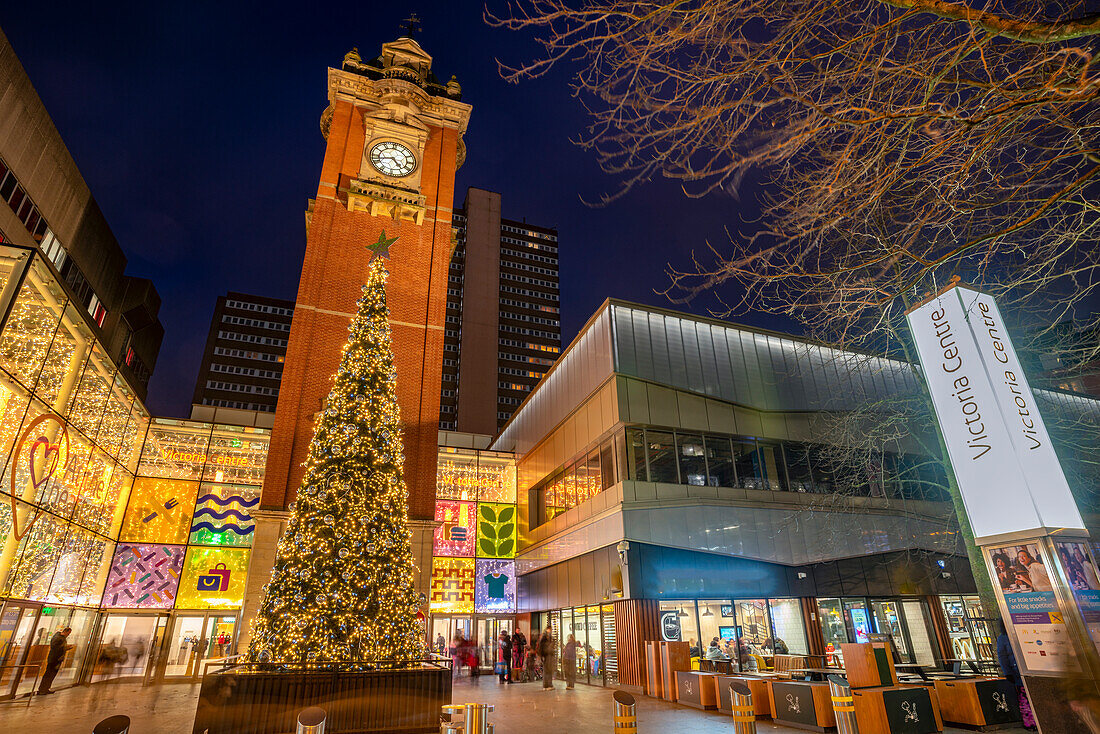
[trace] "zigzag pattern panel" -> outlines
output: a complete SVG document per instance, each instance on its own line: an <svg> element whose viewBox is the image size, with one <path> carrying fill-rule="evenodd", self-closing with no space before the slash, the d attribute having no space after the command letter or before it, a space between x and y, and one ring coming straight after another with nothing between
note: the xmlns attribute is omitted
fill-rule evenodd
<svg viewBox="0 0 1100 734"><path fill-rule="evenodd" d="M254 525L250 510L259 504L259 487L239 485L209 484L205 482L200 489L189 536L190 543L200 545L249 547L252 542Z"/></svg>

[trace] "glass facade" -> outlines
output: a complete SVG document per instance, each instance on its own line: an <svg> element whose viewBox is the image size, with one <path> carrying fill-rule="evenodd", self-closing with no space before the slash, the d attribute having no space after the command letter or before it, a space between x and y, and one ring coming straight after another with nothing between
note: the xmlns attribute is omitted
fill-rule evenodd
<svg viewBox="0 0 1100 734"><path fill-rule="evenodd" d="M592 446L532 488L532 526L538 526L624 479L673 484L826 494L839 493L856 496L948 501L947 480L939 463L911 455L883 453L870 460L863 456L858 464L850 457L842 457L823 446L803 443L768 441L751 437L676 431L647 427L628 427Z"/></svg>
<svg viewBox="0 0 1100 734"><path fill-rule="evenodd" d="M118 361L45 261L25 250L0 246L0 371L0 494L0 698L25 692L54 632L66 625L74 627L69 642L74 645L56 684L73 683L84 668L95 676L142 673L151 658L151 644L163 642L164 616L183 609L239 611L254 528L250 512L257 504L267 452L267 430L152 419L117 367ZM154 620L137 634L138 619Z"/></svg>
<svg viewBox="0 0 1100 734"><path fill-rule="evenodd" d="M440 447L437 465L437 493L435 519L441 523L434 535L432 574L430 582L429 610L434 614L470 615L475 614L514 614L517 602L517 583L514 560L518 539L518 516L516 500L516 469L513 455L476 450Z"/></svg>

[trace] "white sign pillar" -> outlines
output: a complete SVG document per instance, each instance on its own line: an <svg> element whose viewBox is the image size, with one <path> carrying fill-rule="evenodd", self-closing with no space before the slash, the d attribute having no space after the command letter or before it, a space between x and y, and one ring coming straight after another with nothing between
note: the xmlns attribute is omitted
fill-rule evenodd
<svg viewBox="0 0 1100 734"><path fill-rule="evenodd" d="M953 285L906 313L965 509L998 594L999 604L1036 717L1046 733L1086 731L1087 710L1100 718L1100 582L1094 550L997 305L989 295L961 285Z"/></svg>

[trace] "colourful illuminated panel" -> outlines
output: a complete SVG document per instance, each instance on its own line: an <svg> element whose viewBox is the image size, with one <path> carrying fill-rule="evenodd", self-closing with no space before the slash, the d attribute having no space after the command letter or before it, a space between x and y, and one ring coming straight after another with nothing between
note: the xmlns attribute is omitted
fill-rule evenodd
<svg viewBox="0 0 1100 734"><path fill-rule="evenodd" d="M259 503L260 488L252 486L211 484L202 483L191 527L189 542L193 544L225 546L251 546L254 528L251 512Z"/></svg>
<svg viewBox="0 0 1100 734"><path fill-rule="evenodd" d="M481 557L502 558L511 558L515 556L516 536L516 505L480 503L478 508L477 539L477 555Z"/></svg>
<svg viewBox="0 0 1100 734"><path fill-rule="evenodd" d="M475 613L497 613L501 612L514 613L516 609L516 593L515 562L511 560L477 559L476 564L475 593Z"/></svg>
<svg viewBox="0 0 1100 734"><path fill-rule="evenodd" d="M240 608L243 599L250 551L246 549L206 548L192 546L188 548L176 604L176 609L223 609Z"/></svg>
<svg viewBox="0 0 1100 734"><path fill-rule="evenodd" d="M437 558L433 562L429 601L430 612L473 613L475 588L474 580L475 572L475 559L461 558Z"/></svg>
<svg viewBox="0 0 1100 734"><path fill-rule="evenodd" d="M138 477L134 482L120 537L122 542L147 542L165 544L186 544L191 528L191 522L198 486L196 482L147 477Z"/></svg>
<svg viewBox="0 0 1100 734"><path fill-rule="evenodd" d="M178 587L186 548L182 546L147 544L119 544L114 557L103 597L103 605L109 607L169 609L173 605Z"/></svg>
<svg viewBox="0 0 1100 734"><path fill-rule="evenodd" d="M436 504L435 519L443 524L435 530L433 549L434 556L474 557L475 539L476 503L447 500L438 500Z"/></svg>

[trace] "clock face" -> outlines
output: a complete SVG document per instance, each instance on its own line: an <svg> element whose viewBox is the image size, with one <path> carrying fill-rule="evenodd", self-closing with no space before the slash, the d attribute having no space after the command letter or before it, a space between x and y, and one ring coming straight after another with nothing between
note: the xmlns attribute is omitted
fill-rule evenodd
<svg viewBox="0 0 1100 734"><path fill-rule="evenodd" d="M380 172L391 177L403 177L412 173L416 167L416 159L414 153L403 144L395 142L381 142L372 147L369 154L370 163Z"/></svg>

